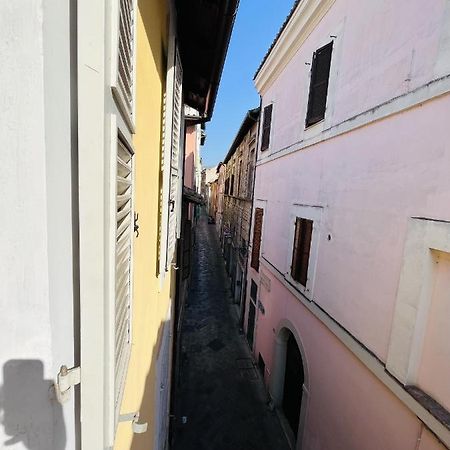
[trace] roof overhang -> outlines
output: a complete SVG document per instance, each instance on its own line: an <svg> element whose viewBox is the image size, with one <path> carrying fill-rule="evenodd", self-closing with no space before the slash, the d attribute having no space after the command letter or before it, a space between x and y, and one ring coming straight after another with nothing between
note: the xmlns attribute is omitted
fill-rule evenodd
<svg viewBox="0 0 450 450"><path fill-rule="evenodd" d="M199 194L194 190L185 186L183 188L183 200L184 200L191 203L200 204L204 204L204 200L203 196Z"/></svg>
<svg viewBox="0 0 450 450"><path fill-rule="evenodd" d="M177 32L179 39L180 56L182 61L183 71L183 87L185 103L199 111L200 116L199 121L207 121L211 119L217 95L218 89L232 31L238 6L240 0L176 0L177 16Z"/></svg>
<svg viewBox="0 0 450 450"><path fill-rule="evenodd" d="M307 38L332 6L335 0L303 0L296 2L290 14L282 26L274 41L263 59L261 64L254 77L255 86L262 96L267 90L303 44Z"/></svg>
<svg viewBox="0 0 450 450"><path fill-rule="evenodd" d="M251 128L258 120L260 113L260 108L258 107L248 111L230 148L222 164L226 164L234 153L242 141L245 136Z"/></svg>

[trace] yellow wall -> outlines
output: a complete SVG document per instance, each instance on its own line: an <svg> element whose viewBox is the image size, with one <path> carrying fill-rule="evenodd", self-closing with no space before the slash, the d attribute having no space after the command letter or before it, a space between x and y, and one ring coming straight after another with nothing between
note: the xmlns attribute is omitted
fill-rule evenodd
<svg viewBox="0 0 450 450"><path fill-rule="evenodd" d="M121 407L121 414L139 411L141 415L140 422L148 422L149 428L145 434L132 434L131 422L119 424L116 432L115 449L151 450L154 444L156 363L161 338L161 334L170 304L170 298L174 293L174 277L167 273L161 290L158 275L158 221L160 182L161 124L162 101L165 82L167 37L167 9L165 0L138 0L136 90L136 133L133 140L135 149L135 210L139 215L139 237L134 239L133 317L132 322L133 342L123 401Z"/></svg>

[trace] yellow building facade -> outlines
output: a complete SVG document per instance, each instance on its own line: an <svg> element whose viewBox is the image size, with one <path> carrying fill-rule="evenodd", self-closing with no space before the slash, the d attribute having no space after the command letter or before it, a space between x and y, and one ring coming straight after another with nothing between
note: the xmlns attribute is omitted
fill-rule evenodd
<svg viewBox="0 0 450 450"><path fill-rule="evenodd" d="M170 352L163 340L169 338L171 312L175 294L175 279L172 268L164 273L160 273L160 259L161 219L157 211L161 212L162 174L161 150L163 145L162 123L163 117L163 104L166 84L169 23L170 18L167 3L163 0L138 0L136 35L136 123L133 144L135 152L135 178L134 209L138 217L139 235L134 237L134 258L132 334L132 345L124 392L120 410L121 414L140 411L139 423L148 423L147 433L135 434L129 422L118 423L114 449L150 450L162 439L164 430L168 425L167 420L168 405L161 404L169 400L169 385L159 383L163 369L169 362ZM163 418L158 409L162 410Z"/></svg>

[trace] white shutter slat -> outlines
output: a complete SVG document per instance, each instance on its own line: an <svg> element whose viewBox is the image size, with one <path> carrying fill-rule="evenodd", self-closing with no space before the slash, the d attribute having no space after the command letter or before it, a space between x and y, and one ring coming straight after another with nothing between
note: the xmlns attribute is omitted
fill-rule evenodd
<svg viewBox="0 0 450 450"><path fill-rule="evenodd" d="M116 261L115 290L115 337L114 342L115 364L115 404L117 408L125 380L128 357L131 347L130 324L131 292L131 251L133 231L132 178L132 153L119 136L117 149L116 198L116 246L115 257Z"/></svg>
<svg viewBox="0 0 450 450"><path fill-rule="evenodd" d="M119 242L124 235L124 239L128 240L128 236L124 233L130 231L131 219L131 218L129 213L118 225L117 230L117 242Z"/></svg>
<svg viewBox="0 0 450 450"><path fill-rule="evenodd" d="M129 174L131 173L131 168L128 163L123 160L122 159L119 155L117 158L118 168L118 175L124 177L124 178Z"/></svg>
<svg viewBox="0 0 450 450"><path fill-rule="evenodd" d="M133 2L125 0L120 0L119 23L118 52L118 75L117 84L122 94L127 112L130 117L132 116L133 108L133 52L135 46L134 43L134 25L135 27L134 17Z"/></svg>
<svg viewBox="0 0 450 450"><path fill-rule="evenodd" d="M127 202L122 208L123 209L118 210L117 214L116 215L117 222L121 221L125 216L131 212L131 202Z"/></svg>

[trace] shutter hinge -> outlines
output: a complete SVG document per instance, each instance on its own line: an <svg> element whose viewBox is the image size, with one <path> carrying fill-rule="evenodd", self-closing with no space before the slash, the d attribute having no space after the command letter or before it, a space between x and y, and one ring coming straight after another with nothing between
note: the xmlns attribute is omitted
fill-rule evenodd
<svg viewBox="0 0 450 450"><path fill-rule="evenodd" d="M72 387L80 384L81 380L81 367L76 367L69 369L64 365L60 367L60 371L57 376L57 380L55 384L55 388L56 394L58 400L61 404L66 403L70 399Z"/></svg>
<svg viewBox="0 0 450 450"><path fill-rule="evenodd" d="M132 427L133 433L137 434L141 434L146 432L148 428L148 424L147 422L143 423L138 423L139 418L140 414L139 412L134 412L136 413L132 413L124 414L119 416L119 422L132 422Z"/></svg>

